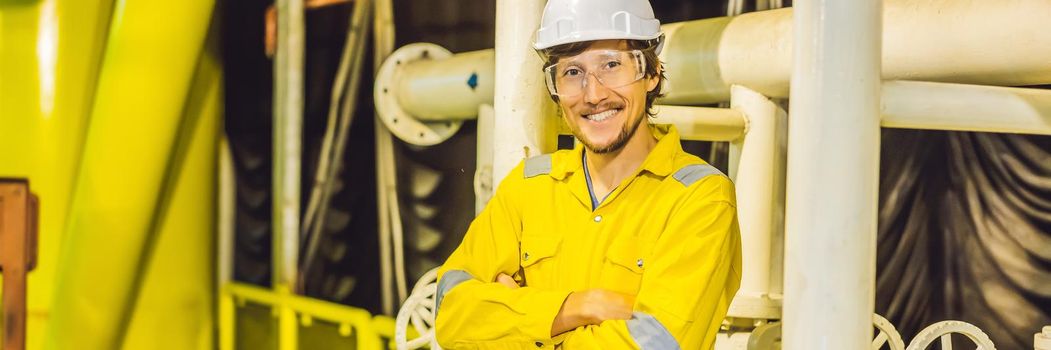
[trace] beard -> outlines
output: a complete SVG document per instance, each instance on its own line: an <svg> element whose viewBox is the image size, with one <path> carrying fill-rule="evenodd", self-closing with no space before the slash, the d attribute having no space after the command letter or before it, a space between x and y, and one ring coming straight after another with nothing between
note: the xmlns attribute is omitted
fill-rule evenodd
<svg viewBox="0 0 1051 350"><path fill-rule="evenodd" d="M579 129L573 131L574 136L589 150L597 154L604 154L618 151L623 148L634 134L645 118L645 114L643 112L643 116L636 117L634 121L630 121L623 126L620 132L614 140L607 145L600 147L595 145L583 135Z"/></svg>

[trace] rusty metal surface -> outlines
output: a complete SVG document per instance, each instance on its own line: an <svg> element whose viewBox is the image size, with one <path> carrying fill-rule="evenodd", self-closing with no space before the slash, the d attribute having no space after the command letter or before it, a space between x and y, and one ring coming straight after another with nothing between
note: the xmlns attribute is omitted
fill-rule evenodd
<svg viewBox="0 0 1051 350"><path fill-rule="evenodd" d="M2 316L4 321L3 334L3 350L20 350L25 348L26 340L25 334L26 326L26 275L34 267L36 260L38 198L30 192L28 181L23 179L0 179L0 270L3 274Z"/></svg>

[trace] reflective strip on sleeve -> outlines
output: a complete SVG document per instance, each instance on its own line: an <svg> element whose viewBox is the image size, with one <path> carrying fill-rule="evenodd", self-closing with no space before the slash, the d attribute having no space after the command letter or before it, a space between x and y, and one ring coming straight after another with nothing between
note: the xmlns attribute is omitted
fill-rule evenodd
<svg viewBox="0 0 1051 350"><path fill-rule="evenodd" d="M436 316L445 294L453 288L462 283L474 278L470 273L462 270L450 270L445 273L439 281L438 284L435 297L435 316Z"/></svg>
<svg viewBox="0 0 1051 350"><path fill-rule="evenodd" d="M643 350L661 350L680 349L678 342L662 324L652 316L648 314L640 312L634 312L631 320L625 321L630 334L638 346Z"/></svg>
<svg viewBox="0 0 1051 350"><path fill-rule="evenodd" d="M539 175L551 173L552 163L552 159L551 154L545 154L543 155L537 156L526 159L523 170L525 178L530 178Z"/></svg>
<svg viewBox="0 0 1051 350"><path fill-rule="evenodd" d="M713 166L706 164L692 164L683 167L674 174L673 177L685 186L687 187L708 176L717 174L722 176L722 172Z"/></svg>

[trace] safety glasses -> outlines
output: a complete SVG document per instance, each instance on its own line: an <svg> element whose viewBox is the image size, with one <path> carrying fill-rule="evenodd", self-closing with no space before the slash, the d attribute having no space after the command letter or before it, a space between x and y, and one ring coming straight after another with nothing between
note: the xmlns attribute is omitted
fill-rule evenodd
<svg viewBox="0 0 1051 350"><path fill-rule="evenodd" d="M639 81L645 74L645 58L640 50L623 51L617 50L599 50L587 52L576 56L561 59L558 63L548 66L544 70L548 89L551 94L563 97L574 97L583 94L587 87L588 81L588 75L593 75L600 84L608 88L617 88Z"/></svg>

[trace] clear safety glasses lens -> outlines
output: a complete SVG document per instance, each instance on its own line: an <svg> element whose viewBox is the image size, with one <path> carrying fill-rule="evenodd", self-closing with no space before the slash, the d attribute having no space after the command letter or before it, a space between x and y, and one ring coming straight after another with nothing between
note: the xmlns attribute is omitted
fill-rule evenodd
<svg viewBox="0 0 1051 350"><path fill-rule="evenodd" d="M570 97L582 95L587 87L589 75L594 75L598 83L608 88L618 88L639 81L645 74L645 58L640 50L623 51L613 50L604 50L561 59L558 63L549 66L544 69L548 87L550 94L565 97Z"/></svg>

